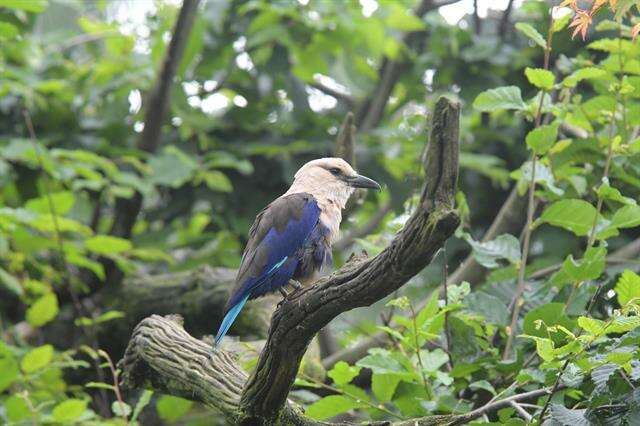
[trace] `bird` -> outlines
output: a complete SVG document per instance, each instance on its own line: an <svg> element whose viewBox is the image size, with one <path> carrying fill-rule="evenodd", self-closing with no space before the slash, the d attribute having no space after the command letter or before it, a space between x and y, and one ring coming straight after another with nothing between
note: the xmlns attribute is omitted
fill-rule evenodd
<svg viewBox="0 0 640 426"><path fill-rule="evenodd" d="M244 250L234 284L224 309L224 316L215 338L215 348L219 345L247 301L278 291L286 298L285 286L290 285L296 291L302 287L301 283L310 284L332 263L332 245L337 238L344 208L351 194L358 188L382 189L376 181L357 173L344 159L328 157L313 160L306 163L295 173L293 182L288 190L272 202L259 213L250 229L248 241Z"/></svg>

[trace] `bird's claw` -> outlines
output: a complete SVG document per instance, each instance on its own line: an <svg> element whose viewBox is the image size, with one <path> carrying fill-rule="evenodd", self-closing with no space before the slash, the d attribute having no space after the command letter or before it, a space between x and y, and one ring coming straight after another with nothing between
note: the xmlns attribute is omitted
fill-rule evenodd
<svg viewBox="0 0 640 426"><path fill-rule="evenodd" d="M302 284L298 281L291 279L290 281L289 279L289 283L295 290L299 290L302 288Z"/></svg>
<svg viewBox="0 0 640 426"><path fill-rule="evenodd" d="M283 288L285 287L280 287L279 290L283 297L284 298L286 299L289 295L289 293L287 293L287 291Z"/></svg>

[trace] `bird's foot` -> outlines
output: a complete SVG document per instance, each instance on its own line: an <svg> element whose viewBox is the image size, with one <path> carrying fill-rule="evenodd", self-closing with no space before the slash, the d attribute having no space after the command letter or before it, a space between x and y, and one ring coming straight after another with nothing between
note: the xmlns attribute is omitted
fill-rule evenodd
<svg viewBox="0 0 640 426"><path fill-rule="evenodd" d="M289 295L289 292L288 294L284 287L280 287L279 290L283 297L284 298L286 299Z"/></svg>
<svg viewBox="0 0 640 426"><path fill-rule="evenodd" d="M295 289L295 291L299 290L302 288L302 284L298 281L291 279L290 279L288 283Z"/></svg>

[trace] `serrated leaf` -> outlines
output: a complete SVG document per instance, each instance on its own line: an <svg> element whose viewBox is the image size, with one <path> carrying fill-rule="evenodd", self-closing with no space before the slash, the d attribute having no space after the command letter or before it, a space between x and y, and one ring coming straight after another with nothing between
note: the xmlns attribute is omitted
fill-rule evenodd
<svg viewBox="0 0 640 426"><path fill-rule="evenodd" d="M640 276L631 270L625 270L620 277L614 288L618 301L621 306L625 305L634 298L640 298Z"/></svg>
<svg viewBox="0 0 640 426"><path fill-rule="evenodd" d="M540 155L545 154L554 144L556 142L558 130L558 124L543 125L532 130L527 134L526 139L527 146Z"/></svg>
<svg viewBox="0 0 640 426"><path fill-rule="evenodd" d="M523 22L519 22L515 24L515 28L537 44L542 48L546 48L546 41L542 35L531 25Z"/></svg>
<svg viewBox="0 0 640 426"><path fill-rule="evenodd" d="M533 68L527 67L525 70L525 74L530 83L535 86L543 90L548 91L552 89L555 81L555 77L551 71L539 68Z"/></svg>
<svg viewBox="0 0 640 426"><path fill-rule="evenodd" d="M488 90L479 94L473 102L473 107L479 111L488 112L493 112L497 110L506 109L524 110L527 106L522 99L520 88L516 86L506 86Z"/></svg>
<svg viewBox="0 0 640 426"><path fill-rule="evenodd" d="M541 217L535 221L534 226L544 223L548 223L554 226L561 227L572 232L578 236L586 236L590 231L593 225L596 214L596 209L589 203L583 200L577 199L565 199L556 202L547 207Z"/></svg>

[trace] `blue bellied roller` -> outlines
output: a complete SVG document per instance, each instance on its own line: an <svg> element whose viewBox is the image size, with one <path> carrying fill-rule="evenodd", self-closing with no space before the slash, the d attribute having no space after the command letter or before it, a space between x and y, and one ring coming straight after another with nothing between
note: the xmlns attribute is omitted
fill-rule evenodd
<svg viewBox="0 0 640 426"><path fill-rule="evenodd" d="M321 158L307 163L298 170L288 191L271 203L258 214L250 230L248 239L234 285L224 311L224 317L214 340L217 347L248 300L254 299L279 290L286 296L285 285L291 285L298 289L301 284L311 283L318 277L322 269L332 262L331 246L337 237L344 207L348 199L356 188L368 188L380 190L380 185L373 180L358 174L347 162L339 158Z"/></svg>

